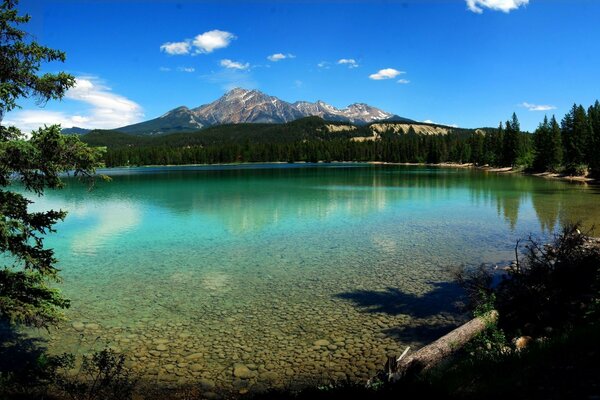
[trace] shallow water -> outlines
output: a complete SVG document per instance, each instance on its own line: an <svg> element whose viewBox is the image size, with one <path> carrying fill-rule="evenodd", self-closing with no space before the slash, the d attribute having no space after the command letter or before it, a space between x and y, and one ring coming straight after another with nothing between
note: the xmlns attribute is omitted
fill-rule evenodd
<svg viewBox="0 0 600 400"><path fill-rule="evenodd" d="M431 340L451 329L463 319L454 306L460 291L450 282L450 268L461 264L506 263L513 257L515 241L528 235L549 236L563 221L580 220L589 226L600 223L600 191L594 187L544 179L447 168L338 164L324 165L281 165L117 169L104 171L114 179L109 183L99 182L92 191L71 180L66 188L35 199L34 209L62 208L70 212L47 242L59 257L64 292L73 300L66 325L48 336L50 350L86 353L108 345L126 353L130 366L151 381L182 383L201 380L205 390L259 388L335 378L365 380L384 364L387 354L398 354L408 345L415 346Z"/></svg>

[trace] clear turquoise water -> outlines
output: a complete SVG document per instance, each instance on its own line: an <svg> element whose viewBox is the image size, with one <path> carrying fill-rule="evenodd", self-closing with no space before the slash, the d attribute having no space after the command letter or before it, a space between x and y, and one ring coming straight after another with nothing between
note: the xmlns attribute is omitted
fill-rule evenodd
<svg viewBox="0 0 600 400"><path fill-rule="evenodd" d="M515 241L530 234L547 237L564 220L581 220L588 226L600 224L600 191L590 186L527 177L448 168L340 164L322 165L291 165L283 164L210 167L174 167L107 170L113 182L99 182L93 191L71 180L66 188L35 199L35 209L63 208L70 213L46 243L56 249L64 282L62 286L74 305L67 311L68 323L48 336L51 350L85 352L107 345L127 353L132 367L151 380L182 383L203 378L223 388L268 387L315 379L339 378L366 379L382 366L388 353L400 353L406 345L419 345L450 329L462 320L453 306L459 291L450 281L450 266L508 262L513 258ZM234 363L244 363L252 371L244 380L232 375ZM314 343L325 339L330 347Z"/></svg>

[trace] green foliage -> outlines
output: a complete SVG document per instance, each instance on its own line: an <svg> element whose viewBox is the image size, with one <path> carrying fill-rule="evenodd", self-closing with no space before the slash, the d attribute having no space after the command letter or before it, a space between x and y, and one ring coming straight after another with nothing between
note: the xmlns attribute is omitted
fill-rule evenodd
<svg viewBox="0 0 600 400"><path fill-rule="evenodd" d="M136 382L131 372L125 365L125 359L124 355L116 353L108 348L94 353L90 356L84 356L81 366L76 374L72 375L60 374L56 375L56 387L68 396L71 400L90 400L99 399L126 400L132 398L133 392ZM73 367L72 363L69 367Z"/></svg>
<svg viewBox="0 0 600 400"><path fill-rule="evenodd" d="M49 397L50 388L62 372L72 366L74 361L74 356L69 354L50 356L29 339L25 339L16 334L16 342L10 338L2 337L12 342L8 346L0 346L0 356L5 357L10 357L10 364L2 362L0 371L0 399L40 399Z"/></svg>
<svg viewBox="0 0 600 400"><path fill-rule="evenodd" d="M73 354L51 355L43 353L36 358L34 362L17 371L5 374L0 374L0 398L7 399L39 399L56 398L76 400L92 400L99 399L124 400L131 399L137 382L130 369L125 366L125 357L109 349L104 349L85 356L79 362L80 366L76 368L77 360Z"/></svg>
<svg viewBox="0 0 600 400"><path fill-rule="evenodd" d="M506 122L503 143L503 165L508 166L513 166L517 164L517 160L521 155L521 144L520 125L517 117L514 112L511 120Z"/></svg>
<svg viewBox="0 0 600 400"><path fill-rule="evenodd" d="M553 330L566 329L570 326L582 323L589 319L589 315L596 315L598 300L600 296L600 245L591 243L589 237L580 232L578 224L571 224L563 227L562 232L556 236L553 243L543 245L531 237L522 248L524 255L508 269L507 274L497 286L492 287L492 271L484 268L463 273L460 281L475 300L470 302L480 312L487 311L492 301L500 316L500 327L513 335L519 335L525 329L529 335L546 335L549 328ZM476 294L474 288L478 290Z"/></svg>
<svg viewBox="0 0 600 400"><path fill-rule="evenodd" d="M71 171L75 176L90 177L101 158L100 152L85 145L78 137L61 135L59 126L43 127L32 133L28 140L16 127L6 127L0 124L0 252L8 264L0 267L0 319L7 319L11 322L43 327L56 322L61 318L60 308L68 307L69 303L51 283L59 280L54 252L44 247L43 235L53 232L53 225L65 217L65 211L29 212L30 201L21 194L9 190L18 180L26 190L41 196L46 188L58 188L62 186L60 174ZM36 76L42 61L64 60L64 53L30 42L25 42L26 33L17 26L30 21L28 16L19 17L15 8L17 1L5 0L0 7L0 122L4 113L17 107L17 98L34 96L43 101L62 97L69 86L73 85L74 78L63 73Z"/></svg>
<svg viewBox="0 0 600 400"><path fill-rule="evenodd" d="M216 126L193 132L174 133L155 137L129 134L115 131L93 131L81 136L82 140L92 146L106 147L105 163L109 166L230 163L255 162L378 161L404 163L466 163L523 169L531 167L537 171L561 171L565 168L570 174L584 175L590 167L593 174L599 175L600 167L600 152L594 150L600 148L600 102L596 102L586 113L582 106L575 106L559 125L554 115L549 121L546 117L533 135L521 131L517 115L497 128L486 128L477 130L454 128L447 135L418 135L412 127L405 133L383 132L380 139L373 141L356 141L352 138L373 136L369 126L356 126L351 130L332 133L326 129L327 122L317 117L310 117L283 124L241 124Z"/></svg>
<svg viewBox="0 0 600 400"><path fill-rule="evenodd" d="M487 327L466 345L464 350L472 360L479 360L496 361L500 360L512 350L508 345L508 341L503 330L498 327L497 323L490 323Z"/></svg>
<svg viewBox="0 0 600 400"><path fill-rule="evenodd" d="M600 102L597 100L593 106L589 107L588 111L588 115L591 127L591 132L588 147L588 161L593 175L598 178L600 177L600 106Z"/></svg>
<svg viewBox="0 0 600 400"><path fill-rule="evenodd" d="M587 164L591 153L592 149L588 149L592 137L592 128L586 112L583 106L574 104L569 113L565 115L561 123L562 137L564 148L564 163L568 172L572 173L576 173L579 166Z"/></svg>
<svg viewBox="0 0 600 400"><path fill-rule="evenodd" d="M600 248L589 245L587 236L580 231L577 224L563 226L561 234L557 236L552 244L544 245L531 238L527 242L523 259L509 270L509 278L504 280L496 290L500 315L508 330L517 330L527 325L531 333L543 334L545 328L550 327L556 329L581 321L591 300L600 296Z"/></svg>
<svg viewBox="0 0 600 400"><path fill-rule="evenodd" d="M534 151L533 168L537 171L557 171L561 165L562 157L562 145L560 128L554 116L553 116L550 122L546 116L543 122L539 125L534 134Z"/></svg>

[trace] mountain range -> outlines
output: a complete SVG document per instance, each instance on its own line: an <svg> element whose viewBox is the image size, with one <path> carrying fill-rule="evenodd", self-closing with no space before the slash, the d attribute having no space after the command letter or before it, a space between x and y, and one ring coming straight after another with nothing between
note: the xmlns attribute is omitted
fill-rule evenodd
<svg viewBox="0 0 600 400"><path fill-rule="evenodd" d="M192 109L182 106L169 111L157 118L143 122L114 129L123 133L138 135L161 135L170 133L196 131L204 128L218 125L248 123L285 123L309 116L316 116L328 121L344 122L359 125L364 125L376 122L415 122L410 120L382 110L363 103L354 103L343 109L339 109L319 100L314 103L303 101L290 103L273 96L267 95L257 90L250 90L239 88L235 88L213 102ZM63 133L80 134L89 131L81 128L74 127L63 129Z"/></svg>

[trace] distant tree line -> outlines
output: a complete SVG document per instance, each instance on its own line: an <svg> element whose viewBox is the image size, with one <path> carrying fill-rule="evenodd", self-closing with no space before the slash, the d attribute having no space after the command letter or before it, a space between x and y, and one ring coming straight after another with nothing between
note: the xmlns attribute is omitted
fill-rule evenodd
<svg viewBox="0 0 600 400"><path fill-rule="evenodd" d="M522 132L516 114L496 128L487 128L480 130L455 129L446 135L431 135L419 134L411 127L405 135L390 131L382 133L380 139L359 141L347 136L324 135L314 120L302 122L303 138L294 140L289 134L284 141L277 141L278 129L284 136L290 127L269 127L269 141L259 141L254 138L246 139L241 135L226 141L213 140L202 143L173 135L171 140L166 136L158 142L147 141L140 144L109 146L105 156L106 166L204 164L250 162L260 162L375 161L405 163L469 163L499 167L520 167L540 171L562 171L569 173L581 174L589 168L595 175L600 175L600 105L598 101L587 110L575 104L559 124L554 116L549 119L546 117L533 134ZM215 132L212 137L218 137L220 132ZM311 135L310 130L317 132Z"/></svg>

